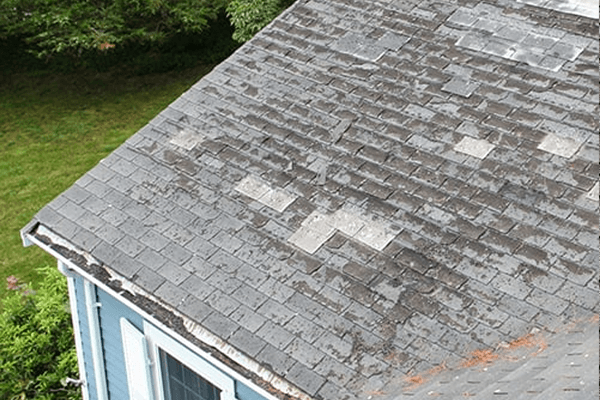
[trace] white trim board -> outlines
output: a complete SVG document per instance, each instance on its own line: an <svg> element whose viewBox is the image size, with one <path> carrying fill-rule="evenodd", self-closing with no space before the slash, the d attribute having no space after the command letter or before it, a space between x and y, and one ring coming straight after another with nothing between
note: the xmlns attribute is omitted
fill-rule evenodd
<svg viewBox="0 0 600 400"><path fill-rule="evenodd" d="M151 364L154 366L153 371L153 377L157 394L157 399L161 400L165 400L163 391L161 390L164 386L160 369L160 360L159 349L163 350L200 376L221 390L221 400L235 400L235 381L227 375L183 345L175 339L146 321L144 321L144 334L149 347L149 353Z"/></svg>

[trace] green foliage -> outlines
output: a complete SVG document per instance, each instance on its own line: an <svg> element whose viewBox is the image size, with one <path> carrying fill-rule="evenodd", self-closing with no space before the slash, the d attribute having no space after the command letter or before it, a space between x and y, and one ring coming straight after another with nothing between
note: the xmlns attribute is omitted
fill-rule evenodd
<svg viewBox="0 0 600 400"><path fill-rule="evenodd" d="M235 28L233 35L234 40L241 42L245 42L252 38L253 36L270 22L291 2L278 0L231 0L227 8L227 12L232 24Z"/></svg>
<svg viewBox="0 0 600 400"><path fill-rule="evenodd" d="M202 64L211 64L219 62L231 54L240 45L232 39L233 29L223 10L216 20L212 21L209 27L200 34L178 34L159 44L130 44L118 47L106 52L89 53L79 59L80 63L87 68L98 71L106 71L114 68L118 68L128 74L139 74L158 73L189 68Z"/></svg>
<svg viewBox="0 0 600 400"><path fill-rule="evenodd" d="M4 308L0 316L0 398L9 400L26 399L44 400L65 399L72 400L81 398L80 390L72 386L66 386L60 381L68 377L78 378L76 354L65 278L55 268L45 267L39 271L45 277L37 293L26 285L19 285L17 279L13 277L7 278L8 288L11 292L3 301Z"/></svg>
<svg viewBox="0 0 600 400"><path fill-rule="evenodd" d="M0 41L16 37L24 39L30 47L30 51L40 57L46 57L58 53L67 53L73 56L92 51L105 52L130 44L163 43L170 38L182 34L198 34L207 28L212 20L216 19L220 11L225 8L228 0L70 0L0 0Z"/></svg>
<svg viewBox="0 0 600 400"><path fill-rule="evenodd" d="M39 266L54 263L55 259L36 246L24 247L18 233L32 218L35 213L57 196L165 108L212 68L213 64L161 74L131 76L119 70L102 73L86 71L68 74L60 74L41 71L11 74L0 70L0 193L0 238L0 313L3 299L8 293L4 282L7 276L14 274L21 280L38 286L42 277L36 270Z"/></svg>

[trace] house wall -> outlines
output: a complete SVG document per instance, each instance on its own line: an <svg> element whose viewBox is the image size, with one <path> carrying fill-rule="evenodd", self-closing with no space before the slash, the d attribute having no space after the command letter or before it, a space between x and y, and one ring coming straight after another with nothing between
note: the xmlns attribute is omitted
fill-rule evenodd
<svg viewBox="0 0 600 400"><path fill-rule="evenodd" d="M96 299L101 305L98 309L103 352L109 400L128 400L127 376L125 366L121 336L120 318L125 318L143 333L144 318L103 290L96 286ZM77 298L77 308L80 320L80 328L84 361L87 375L85 379L89 389L90 400L98 400L94 377L89 328L88 324L83 285L83 277L75 277L75 291ZM237 400L267 400L262 396L250 388L239 381L235 381Z"/></svg>
<svg viewBox="0 0 600 400"><path fill-rule="evenodd" d="M84 288L83 284L84 280L81 276L75 276L73 279L75 295L76 295L77 312L79 317L79 327L74 327L74 330L78 328L81 336L81 349L83 353L83 360L85 367L86 376L83 378L90 394L90 400L97 398L91 395L96 393L95 377L93 368L90 334L85 303Z"/></svg>
<svg viewBox="0 0 600 400"><path fill-rule="evenodd" d="M133 324L138 329L143 332L143 318L136 313L101 289L97 288L97 300L103 305L99 308L100 326L108 391L110 400L127 399L128 388L127 379L119 319L123 317Z"/></svg>

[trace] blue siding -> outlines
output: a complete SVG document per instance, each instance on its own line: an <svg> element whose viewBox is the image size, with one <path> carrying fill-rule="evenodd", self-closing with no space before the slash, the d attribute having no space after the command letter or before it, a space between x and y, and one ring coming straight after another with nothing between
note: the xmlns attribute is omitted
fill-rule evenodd
<svg viewBox="0 0 600 400"><path fill-rule="evenodd" d="M143 318L138 314L102 290L97 288L97 301L102 304L99 309L99 317L106 372L107 386L110 400L128 400L128 390L120 327L120 318L124 317L141 331L143 331ZM90 394L90 400L97 400L91 353L90 340L83 285L83 278L75 278L75 290L77 298L85 366L87 374L86 379ZM235 381L236 397L240 400L267 400L239 381Z"/></svg>
<svg viewBox="0 0 600 400"><path fill-rule="evenodd" d="M87 386L90 397L90 400L97 400L96 392L95 379L90 341L90 334L86 309L85 302L85 298L83 285L84 279L81 277L75 277L74 282L75 293L77 304L77 311L79 318L80 328L80 332L82 344L83 359L85 367L86 375L84 378Z"/></svg>
<svg viewBox="0 0 600 400"><path fill-rule="evenodd" d="M110 400L128 400L128 391L127 378L123 353L120 324L120 318L124 317L141 331L143 331L143 318L126 306L105 292L98 288L97 293L98 301L103 305L99 308L100 324L108 391Z"/></svg>
<svg viewBox="0 0 600 400"><path fill-rule="evenodd" d="M240 400L266 400L264 397L255 392L251 389L242 383L238 381L235 382L236 390L236 397Z"/></svg>

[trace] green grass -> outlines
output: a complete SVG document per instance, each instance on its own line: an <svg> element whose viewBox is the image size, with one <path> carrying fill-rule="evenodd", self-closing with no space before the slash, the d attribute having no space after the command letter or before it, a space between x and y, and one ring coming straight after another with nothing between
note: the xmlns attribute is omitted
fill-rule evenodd
<svg viewBox="0 0 600 400"><path fill-rule="evenodd" d="M39 209L58 195L144 125L211 69L207 65L188 70L152 75L128 77L118 74L83 73L68 75L38 73L16 74L0 77L0 299L4 298L6 291L6 278L13 274L23 282L39 283L43 277L35 273L38 267L55 263L54 259L36 247L23 248L18 232Z"/></svg>

